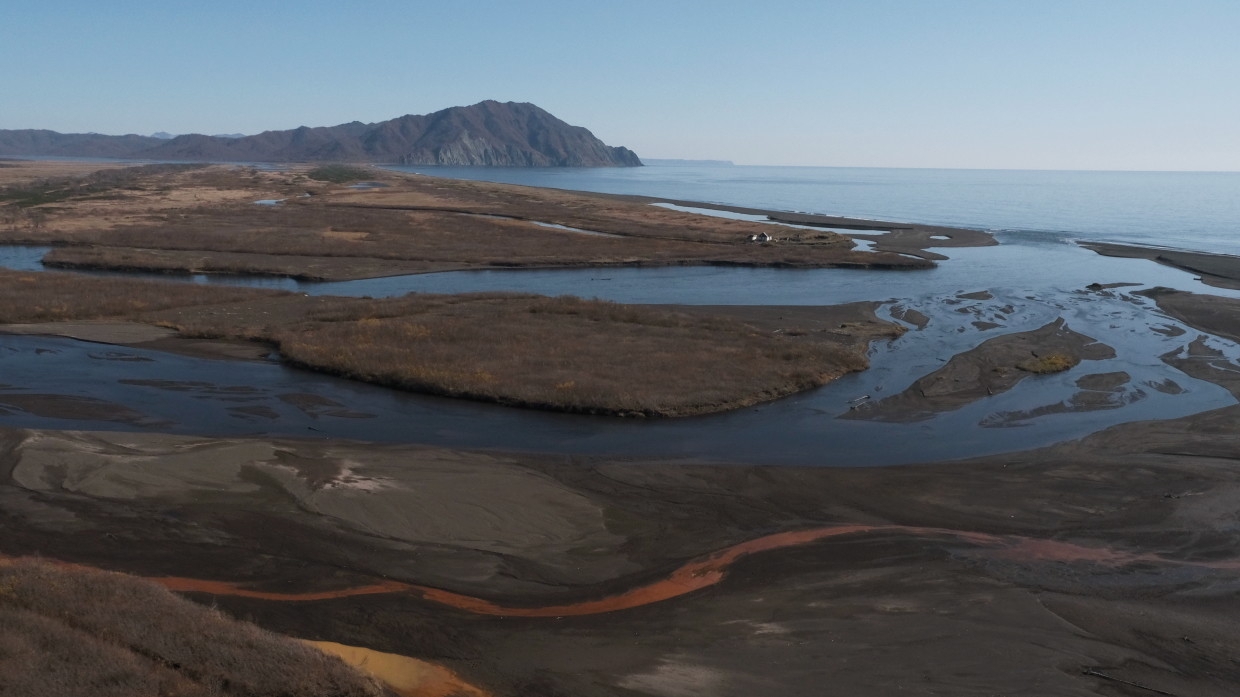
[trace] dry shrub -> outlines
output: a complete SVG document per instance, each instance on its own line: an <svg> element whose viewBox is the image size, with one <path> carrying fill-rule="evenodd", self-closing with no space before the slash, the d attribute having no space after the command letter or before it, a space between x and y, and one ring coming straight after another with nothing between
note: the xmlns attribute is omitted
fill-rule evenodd
<svg viewBox="0 0 1240 697"><path fill-rule="evenodd" d="M385 690L336 659L293 640L266 631L181 598L152 583L121 574L77 568L70 569L28 559L0 563L0 687L0 693L27 697L169 695L192 697L258 696L285 697L379 697Z"/></svg>
<svg viewBox="0 0 1240 697"><path fill-rule="evenodd" d="M185 695L190 696L220 694L206 690L167 667L159 665L124 648L102 641L88 633L32 612L6 607L0 603L0 694L33 697L72 695L90 695L94 697L132 697L136 695Z"/></svg>
<svg viewBox="0 0 1240 697"><path fill-rule="evenodd" d="M328 164L313 169L307 172L306 176L312 180L334 183L347 183L365 180L374 176L374 168L369 168L339 164Z"/></svg>
<svg viewBox="0 0 1240 697"><path fill-rule="evenodd" d="M206 165L184 164L151 164L115 169L105 169L82 176L42 178L0 187L0 203L9 203L22 208L66 201L80 198L97 198L119 189L137 189L153 179L160 179L201 168Z"/></svg>
<svg viewBox="0 0 1240 697"><path fill-rule="evenodd" d="M1035 374L1049 374L1066 371L1081 363L1079 357L1059 352L1039 356L1035 356L1017 364L1017 368Z"/></svg>

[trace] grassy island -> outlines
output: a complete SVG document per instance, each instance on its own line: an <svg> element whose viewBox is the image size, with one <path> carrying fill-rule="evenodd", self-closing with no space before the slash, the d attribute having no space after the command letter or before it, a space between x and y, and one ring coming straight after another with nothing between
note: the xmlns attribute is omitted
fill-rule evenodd
<svg viewBox="0 0 1240 697"><path fill-rule="evenodd" d="M258 274L317 280L337 280L434 271L485 268L580 267L656 265L712 265L878 268L928 268L930 261L897 253L857 251L851 239L828 230L814 231L686 213L619 197L409 175L378 169L340 166L262 170L232 166L151 165L99 171L82 176L35 177L0 188L0 243L48 244L57 247L44 262L64 268ZM775 234L777 242L755 243L751 238Z"/></svg>

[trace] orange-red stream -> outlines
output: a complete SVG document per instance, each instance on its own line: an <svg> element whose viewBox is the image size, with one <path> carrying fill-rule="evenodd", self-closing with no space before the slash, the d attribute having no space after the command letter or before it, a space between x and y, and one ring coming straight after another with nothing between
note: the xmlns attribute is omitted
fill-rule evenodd
<svg viewBox="0 0 1240 697"><path fill-rule="evenodd" d="M198 592L275 601L317 601L378 594L410 593L434 602L478 614L508 617L560 617L598 614L639 607L684 595L720 583L730 566L743 557L765 551L806 545L828 538L869 533L945 538L989 550L991 556L1020 561L1043 562L1087 562L1111 566L1144 563L1188 565L1221 570L1240 570L1240 559L1196 562L1170 559L1156 554L1128 552L1050 540L914 526L886 525L836 525L772 534L735 545L690 561L673 571L668 577L603 598L573 603L535 607L504 606L487 600L440 589L392 580L337 590L305 592L282 592L251 589L237 583L178 577L157 577L148 579L177 592ZM468 683L442 666L406 657L380 653L361 648L317 642L319 648L342 657L390 684L402 697L442 697L460 694L472 697L492 697L488 692Z"/></svg>
<svg viewBox="0 0 1240 697"><path fill-rule="evenodd" d="M477 614L508 617L561 617L599 614L639 607L681 596L720 583L729 567L742 557L770 550L807 545L828 538L866 533L886 533L947 538L994 550L995 555L1004 558L1033 561L1088 562L1116 566L1137 563L1177 564L1229 570L1240 569L1240 560L1197 562L1172 560L1155 554L1126 552L1058 541L914 526L886 525L837 525L778 533L747 541L690 561L673 571L668 577L603 598L572 603L534 607L506 606L484 599L426 586L390 581L336 590L296 593L254 590L237 583L177 577L150 578L174 591L210 593L275 601L315 601L376 594L411 593L427 600Z"/></svg>

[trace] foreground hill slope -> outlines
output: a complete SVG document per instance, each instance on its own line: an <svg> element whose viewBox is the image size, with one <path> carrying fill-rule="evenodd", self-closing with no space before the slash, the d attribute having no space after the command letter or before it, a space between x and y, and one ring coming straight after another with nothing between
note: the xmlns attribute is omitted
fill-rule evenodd
<svg viewBox="0 0 1240 697"><path fill-rule="evenodd" d="M0 157L107 157L132 159L252 162L338 161L470 166L641 166L641 160L630 149L605 145L586 128L569 125L534 104L487 100L471 106L449 108L426 115L409 115L373 124L354 122L328 127L303 127L236 138L190 134L167 139L134 135L62 134L46 130L0 130Z"/></svg>
<svg viewBox="0 0 1240 697"><path fill-rule="evenodd" d="M184 697L324 697L382 697L392 692L321 651L185 600L154 584L122 574L58 566L30 559L0 561L0 694L33 697L89 694L97 697L143 695L180 695Z"/></svg>

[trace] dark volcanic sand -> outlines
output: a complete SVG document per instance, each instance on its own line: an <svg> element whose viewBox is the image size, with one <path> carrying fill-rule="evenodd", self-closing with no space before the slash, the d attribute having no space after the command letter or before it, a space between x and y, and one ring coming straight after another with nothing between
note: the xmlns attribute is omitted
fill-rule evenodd
<svg viewBox="0 0 1240 697"><path fill-rule="evenodd" d="M633 463L448 451L406 446L5 431L0 502L7 516L4 554L32 553L145 574L222 581L257 593L191 594L278 631L438 661L496 694L599 695L739 695L866 694L1143 694L1118 679L1179 695L1231 695L1239 684L1237 617L1240 543L1230 529L1240 510L1240 440L1231 435L1239 406L1177 420L1117 427L1075 443L955 464L847 470ZM695 558L708 561L685 576L702 587L650 604L575 617L571 607L657 585ZM564 607L552 617L514 617L527 611L470 612L443 604L444 593L403 592L403 583L440 589L504 608ZM724 549L786 531L810 537L790 546L730 555ZM296 602L277 598L302 592L319 594Z"/></svg>
<svg viewBox="0 0 1240 697"><path fill-rule="evenodd" d="M1104 256L1147 259L1175 268L1199 274L1202 282L1216 287L1232 289L1240 289L1240 257L1229 255L1182 250L1097 242L1079 242L1078 244Z"/></svg>

